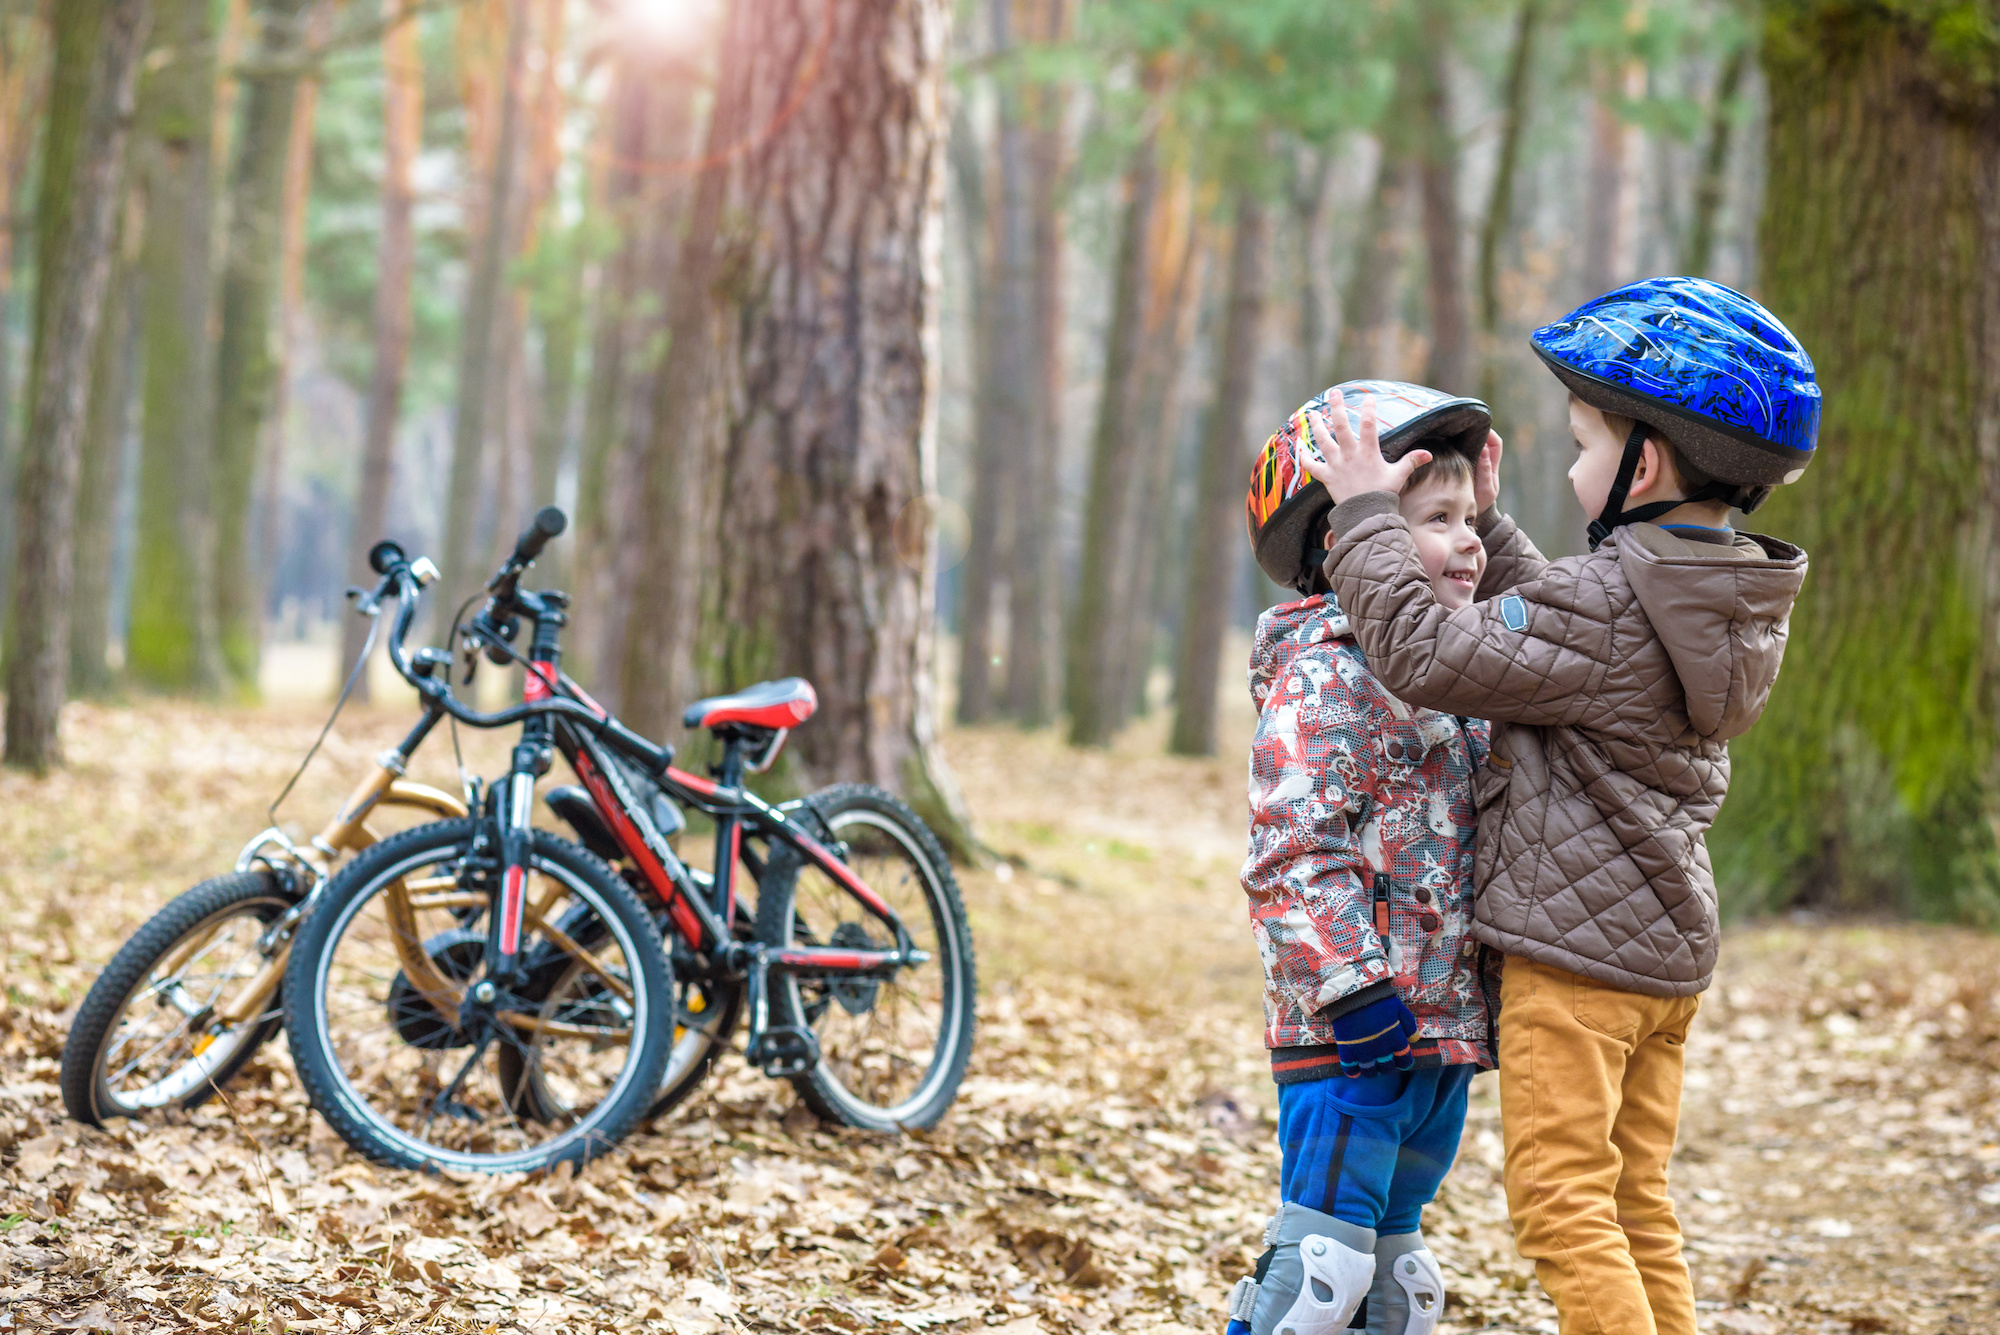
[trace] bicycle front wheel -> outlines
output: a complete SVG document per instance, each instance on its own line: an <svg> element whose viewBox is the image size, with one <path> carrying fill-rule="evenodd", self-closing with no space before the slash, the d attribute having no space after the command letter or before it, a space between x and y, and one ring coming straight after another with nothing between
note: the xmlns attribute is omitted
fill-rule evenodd
<svg viewBox="0 0 2000 1335"><path fill-rule="evenodd" d="M879 788L846 783L823 790L806 799L835 840L837 853L899 916L924 962L901 968L888 978L772 974L769 1022L812 1029L822 1053L816 1066L792 1079L803 1100L821 1116L867 1130L892 1131L933 1126L954 1099L970 1056L974 1032L975 968L970 930L949 862L933 834L906 804ZM884 951L896 945L888 929L836 881L776 841L759 895L756 936L766 946L825 945Z"/></svg>
<svg viewBox="0 0 2000 1335"><path fill-rule="evenodd" d="M297 942L285 980L285 1011L295 1065L314 1106L349 1144L378 1163L424 1170L525 1171L588 1159L615 1144L643 1114L659 1088L671 1045L673 1007L669 963L649 916L629 889L596 855L544 831L533 831L518 977L484 978L485 924L499 872L490 840L474 844L481 821L462 818L406 830L361 854L333 880Z"/></svg>

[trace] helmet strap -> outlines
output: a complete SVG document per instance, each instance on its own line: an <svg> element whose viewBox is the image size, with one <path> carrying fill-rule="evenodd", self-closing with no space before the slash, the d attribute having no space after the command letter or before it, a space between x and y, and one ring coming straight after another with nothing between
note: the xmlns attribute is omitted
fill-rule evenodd
<svg viewBox="0 0 2000 1335"><path fill-rule="evenodd" d="M1652 502L1629 510L1623 509L1650 427L1636 421L1624 445L1619 467L1600 516L1588 524L1589 549L1594 552L1611 534L1614 529L1627 524L1654 520L1685 504L1709 501L1736 501L1742 488L1722 482L1710 482L1686 497Z"/></svg>

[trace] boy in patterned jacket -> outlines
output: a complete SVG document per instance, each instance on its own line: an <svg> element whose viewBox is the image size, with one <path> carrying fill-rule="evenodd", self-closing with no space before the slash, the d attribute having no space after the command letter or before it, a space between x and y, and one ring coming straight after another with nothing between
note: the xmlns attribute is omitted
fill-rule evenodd
<svg viewBox="0 0 2000 1335"><path fill-rule="evenodd" d="M1268 442L1249 496L1250 533L1265 572L1307 596L1267 611L1259 621L1249 683L1260 716L1250 764L1250 848L1242 878L1265 974L1266 1039L1280 1096L1281 1208L1265 1232L1269 1251L1230 1296L1231 1335L1330 1335L1352 1324L1376 1335L1430 1335L1443 1308L1443 1277L1419 1230L1421 1215L1453 1161L1464 1123L1470 1076L1493 1063L1487 952L1471 938L1474 809L1470 778L1487 757L1487 724L1402 703L1377 680L1321 573L1331 500L1303 469L1306 413L1372 394L1386 425L1381 448L1391 460L1420 446L1435 457L1411 475L1398 500L1439 603L1468 606L1487 562L1474 520L1491 501L1499 446L1485 404L1394 381L1340 385L1308 405Z"/></svg>

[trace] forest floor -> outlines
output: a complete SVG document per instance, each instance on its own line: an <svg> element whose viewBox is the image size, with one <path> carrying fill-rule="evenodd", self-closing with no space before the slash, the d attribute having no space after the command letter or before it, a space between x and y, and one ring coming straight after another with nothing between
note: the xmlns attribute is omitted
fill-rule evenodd
<svg viewBox="0 0 2000 1335"><path fill-rule="evenodd" d="M311 708L77 707L68 719L71 768L47 780L0 776L0 1330L777 1331L1220 1332L1226 1289L1253 1261L1275 1194L1274 1099L1260 1048L1257 966L1234 877L1242 847L1244 714L1232 714L1221 759L1165 759L1154 724L1097 754L1003 728L953 731L945 744L987 842L1010 860L960 875L978 943L982 990L977 1050L957 1106L933 1134L889 1141L821 1125L779 1084L726 1057L704 1094L578 1174L543 1181L430 1178L368 1167L311 1114L277 1042L216 1102L173 1120L96 1132L64 1120L55 1080L68 1014L118 943L174 892L228 865L319 724ZM1788 923L1734 930L1691 1041L1683 1136L1673 1169L1706 1331L1735 1335L2000 1332L2000 939L1891 925ZM1498 1113L1491 1075L1479 1078L1461 1160L1424 1224L1452 1290L1443 1331L1554 1331L1552 1309L1513 1250L1500 1187ZM386 708L345 718L286 813L312 825L409 719ZM418 777L451 783L450 746L441 738L414 765ZM474 768L497 769L497 740L480 738Z"/></svg>

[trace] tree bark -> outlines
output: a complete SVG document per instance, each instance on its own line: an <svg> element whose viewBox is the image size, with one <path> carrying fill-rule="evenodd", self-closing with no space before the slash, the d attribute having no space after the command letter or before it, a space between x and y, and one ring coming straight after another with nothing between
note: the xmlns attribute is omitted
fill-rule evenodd
<svg viewBox="0 0 2000 1335"><path fill-rule="evenodd" d="M116 511L123 475L128 431L131 426L137 326L136 313L137 247L143 228L138 192L128 190L123 199L122 236L106 291L93 357L90 402L82 450L74 528L75 568L70 621L69 688L73 696L108 696L116 685L108 660Z"/></svg>
<svg viewBox="0 0 2000 1335"><path fill-rule="evenodd" d="M1723 199L1735 123L1737 97L1750 54L1747 45L1731 53L1720 72L1712 101L1707 139L1694 194L1689 240L1682 266L1684 272L1695 275L1706 274L1712 262L1715 224Z"/></svg>
<svg viewBox="0 0 2000 1335"><path fill-rule="evenodd" d="M963 591L958 719L966 723L982 722L992 714L993 616L1000 577L1011 568L1027 457L1031 448L1035 357L1032 318L1032 220L1027 141L1020 96L1009 73L1000 85L996 150L998 197L989 215L992 232L992 268L984 288L979 320L988 330L988 354L979 368L981 409L976 448L970 546L961 573ZM987 0L992 57L1003 60L1014 48L1011 18L1015 0ZM1008 653L1028 640L1010 629Z"/></svg>
<svg viewBox="0 0 2000 1335"><path fill-rule="evenodd" d="M1110 665L1116 645L1114 607L1122 520L1131 509L1139 440L1135 429L1137 369L1142 340L1150 222L1159 185L1157 147L1150 133L1138 148L1126 175L1124 209L1115 261L1113 299L1085 510L1081 561L1066 643L1065 695L1070 718L1069 740L1072 745L1107 745L1111 739L1119 710L1112 694Z"/></svg>
<svg viewBox="0 0 2000 1335"><path fill-rule="evenodd" d="M147 200L142 260L143 382L139 498L126 658L127 672L142 685L165 691L214 693L224 681L216 607L216 538L211 496L213 474L212 213L212 116L216 84L212 8L205 0L157 0L152 50L159 63L148 70L140 93L138 159Z"/></svg>
<svg viewBox="0 0 2000 1335"><path fill-rule="evenodd" d="M243 126L231 172L227 252L220 290L221 326L217 357L216 424L213 500L216 538L217 614L224 665L237 692L252 695L256 692L261 632L261 582L250 552L250 510L262 438L274 403L278 370L276 311L282 243L282 207L298 77L284 57L304 47L304 22L311 0L263 0L259 56L277 71L249 77Z"/></svg>
<svg viewBox="0 0 2000 1335"><path fill-rule="evenodd" d="M1778 489L1756 524L1808 549L1814 566L1791 622L1788 662L1760 727L1731 747L1738 765L1732 798L1715 833L1720 882L1776 905L1798 897L1848 907L1960 916L1983 912L1996 857L1994 750L2000 731L1991 684L2000 670L2000 606L1991 583L2000 573L1989 498L2000 391L1995 263L2000 257L2000 219L1990 173L2000 156L2000 64L1987 47L1952 47L1902 6L1794 1L1769 10L1761 55L1769 89L1768 172L1761 246L1762 294L1811 351L1825 397L1816 461L1796 484Z"/></svg>
<svg viewBox="0 0 2000 1335"><path fill-rule="evenodd" d="M511 233L521 115L521 91L528 32L526 0L505 0L506 30L497 127L492 144L461 325L452 458L448 494L439 614L446 617L485 580L479 536L480 502L494 364L505 357L502 335L509 322L502 305L507 300L506 267L514 252Z"/></svg>
<svg viewBox="0 0 2000 1335"><path fill-rule="evenodd" d="M1422 40L1413 58L1420 120L1419 166L1431 339L1424 382L1453 394L1464 394L1472 388L1469 361L1469 325L1463 279L1462 236L1457 197L1458 156L1444 56L1450 41L1449 14L1439 0L1430 0L1421 7Z"/></svg>
<svg viewBox="0 0 2000 1335"><path fill-rule="evenodd" d="M615 68L606 136L609 150L601 208L620 241L600 272L578 476L578 652L574 671L589 674L607 707L624 709L621 675L632 625L631 604L646 513L637 501L637 480L651 436L652 399L668 338L666 311L673 300L693 163L694 110L691 71L675 52L643 49L623 52Z"/></svg>
<svg viewBox="0 0 2000 1335"><path fill-rule="evenodd" d="M1113 630L1106 694L1114 714L1109 729L1114 734L1143 709L1155 643L1178 565L1163 548L1162 536L1174 526L1175 480L1180 462L1185 364L1199 314L1206 246L1197 209L1195 184L1185 164L1178 164L1157 198L1148 250L1151 258L1139 365L1136 372L1136 422L1144 448L1115 551L1115 596L1109 601Z"/></svg>
<svg viewBox="0 0 2000 1335"><path fill-rule="evenodd" d="M1263 313L1265 224L1263 204L1246 188L1237 201L1217 393L1203 438L1200 483L1187 547L1189 562L1177 657L1175 711L1168 749L1179 755L1209 755L1216 750L1216 719L1221 647L1228 620L1230 594L1241 570L1238 493L1249 455L1245 445L1246 414L1253 392Z"/></svg>
<svg viewBox="0 0 2000 1335"><path fill-rule="evenodd" d="M813 0L747 0L729 12L708 159L720 165L699 184L694 212L680 291L711 314L676 323L654 447L698 453L704 596L695 656L704 688L727 688L791 672L814 681L820 711L796 734L787 781L801 787L852 779L896 787L958 854L972 849L962 804L936 750L933 648L936 329L946 128L944 93L951 9L945 0L904 0L867 6L825 6ZM684 358L700 364L695 399L670 398ZM692 580L698 567L683 563L666 574Z"/></svg>
<svg viewBox="0 0 2000 1335"><path fill-rule="evenodd" d="M43 119L51 61L42 45L40 15L23 15L14 22L0 24L0 148L0 328L6 328L14 296L18 199L37 136L34 129ZM0 515L13 513L14 444L13 339L0 336ZM11 588L12 542L0 541L0 592Z"/></svg>
<svg viewBox="0 0 2000 1335"><path fill-rule="evenodd" d="M1595 296L1626 280L1630 242L1626 204L1630 186L1630 133L1616 105L1628 75L1620 57L1602 57L1594 77L1595 92L1590 105L1590 136L1585 198L1581 280L1585 296Z"/></svg>
<svg viewBox="0 0 2000 1335"><path fill-rule="evenodd" d="M382 221L377 253L377 277L373 303L373 360L366 403L364 447L349 562L354 582L366 586L375 579L365 560L368 549L386 534L388 493L393 474L396 430L412 331L411 285L415 254L413 166L421 147L423 71L413 0L383 0L388 25L383 35L384 89L384 159L382 185ZM368 624L358 616L343 618L341 663L352 664L366 643ZM363 673L354 687L358 698L368 699L367 675Z"/></svg>
<svg viewBox="0 0 2000 1335"><path fill-rule="evenodd" d="M311 188L314 135L321 78L317 63L304 65L295 90L279 222L280 242L275 375L259 473L254 540L259 554L254 590L259 621L267 614L271 581L278 567L284 523L283 501L293 355L304 333L304 266L307 238L307 208ZM314 0L305 22L305 40L310 49L326 44L337 0ZM355 693L366 700L365 675Z"/></svg>
<svg viewBox="0 0 2000 1335"><path fill-rule="evenodd" d="M1410 113L1409 81L1399 75L1398 84L1377 134L1380 152L1375 179L1354 246L1354 256L1342 302L1341 327L1332 368L1318 378L1324 387L1348 379L1396 375L1390 347L1394 308L1409 238L1405 219L1410 170L1404 123Z"/></svg>
<svg viewBox="0 0 2000 1335"><path fill-rule="evenodd" d="M1032 126L1028 142L1032 261L1029 320L1033 359L1027 453L1019 474L1020 500L1016 507L1013 550L1009 576L1009 648L1005 688L1007 710L1022 727L1043 727L1053 718L1061 641L1061 608L1056 527L1063 425L1065 303L1063 277L1064 246L1062 200L1066 160L1063 93L1057 86L1045 84L1032 92ZM1042 6L1036 40L1053 43L1067 33L1066 0L1047 0Z"/></svg>
<svg viewBox="0 0 2000 1335"><path fill-rule="evenodd" d="M1302 380L1296 397L1303 401L1327 387L1317 378L1324 363L1327 313L1322 291L1322 247L1329 192L1328 187L1336 155L1333 146L1297 145L1290 162L1287 194L1293 263L1297 278L1297 318L1298 364Z"/></svg>
<svg viewBox="0 0 2000 1335"><path fill-rule="evenodd" d="M127 129L149 10L148 0L73 0L56 14L57 89L49 120L38 219L42 268L29 420L16 493L16 548L8 650L4 756L7 765L41 772L61 762L60 713L67 682L68 620L73 571L72 524L96 333L114 249Z"/></svg>
<svg viewBox="0 0 2000 1335"><path fill-rule="evenodd" d="M1493 406L1500 391L1499 352L1500 297L1499 292L1499 250L1502 236L1512 223L1514 188L1519 166L1521 142L1529 114L1530 77L1542 0L1524 0L1517 16L1503 95L1503 111L1495 174L1479 237L1478 282L1481 333L1479 398Z"/></svg>

